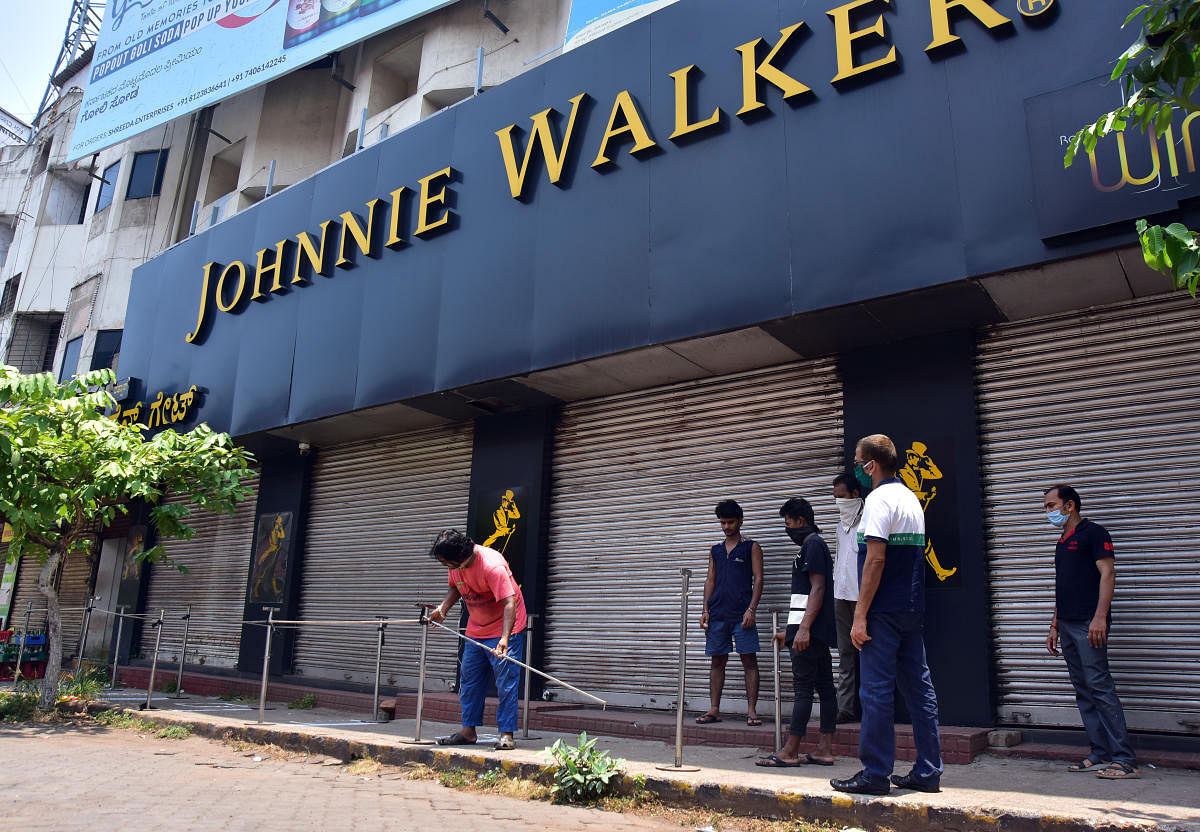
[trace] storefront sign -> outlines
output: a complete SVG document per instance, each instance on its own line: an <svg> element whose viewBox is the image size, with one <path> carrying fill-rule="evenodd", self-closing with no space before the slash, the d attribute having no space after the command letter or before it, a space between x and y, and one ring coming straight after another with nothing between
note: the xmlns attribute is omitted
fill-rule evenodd
<svg viewBox="0 0 1200 832"><path fill-rule="evenodd" d="M1200 135L1197 114L1179 114L1162 138L1143 133L1135 127L1101 138L1094 152L1079 154L1070 168L1064 168L1063 160L1068 141L1077 130L1123 103L1120 86L1104 76L1027 100L1026 121L1037 196L1036 205L1039 228L1046 238L1116 222L1134 219L1177 208L1180 202L1200 194L1196 140Z"/></svg>
<svg viewBox="0 0 1200 832"><path fill-rule="evenodd" d="M250 300L261 303L309 284L313 276L333 277L333 268L353 269L359 256L378 258L408 246L408 234L422 239L457 228L458 219L450 207L455 202L451 186L462 179L460 170L448 165L420 179L415 191L398 183L385 198L376 196L360 206L351 206L320 223L319 235L302 229L279 241L271 240L251 258L207 262L202 268L195 326L183 336L188 343L202 345L215 313L238 314L246 309ZM607 123L596 147L580 147L582 114L596 99L582 91L569 99L566 115L551 107L533 115L523 132L516 122L494 132L499 144L492 163L502 164L513 200L530 200L539 156L551 184L567 188L581 161L591 158L590 168L602 175L615 165L616 157L625 149L634 158L648 158L663 148L655 133L681 145L720 134L727 115L720 105L707 115L696 115L694 102L704 71L694 63L669 73L674 92L671 119L658 125L648 121L632 89L621 89L606 105ZM853 0L826 12L832 23L836 73L828 80L834 85L885 77L899 69L902 54L892 42L884 15L891 0ZM813 96L812 86L787 71L788 60L799 50L807 48L808 23L800 19L781 29L773 44L760 37L730 48L740 55L740 101L725 102L741 120L756 120L770 113L763 91L774 87L786 102ZM968 17L989 30L1012 26L1012 21L983 0L930 0L927 21L932 36L923 51L932 55L961 44L961 37L954 33L953 22ZM413 192L418 194L415 226L405 227L407 202ZM566 121L559 139L554 125ZM880 56L864 59L867 50ZM522 147L521 132L528 134Z"/></svg>
<svg viewBox="0 0 1200 832"><path fill-rule="evenodd" d="M151 429L165 427L185 421L197 406L199 396L201 392L196 385L192 385L186 392L167 395L164 391L159 391L154 399L148 403L136 402L130 407L118 409L111 417L122 424L141 424Z"/></svg>

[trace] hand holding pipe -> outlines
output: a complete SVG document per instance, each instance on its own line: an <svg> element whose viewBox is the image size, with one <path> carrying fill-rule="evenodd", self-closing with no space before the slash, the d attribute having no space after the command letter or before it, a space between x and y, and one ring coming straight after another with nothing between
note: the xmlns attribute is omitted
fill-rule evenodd
<svg viewBox="0 0 1200 832"><path fill-rule="evenodd" d="M496 655L503 660L510 662L542 677L562 687L569 689L599 703L606 709L607 701L579 689L506 654L496 654L494 650L481 642L471 638L425 615L422 619L422 623L440 628L454 635L464 641L475 645Z"/></svg>

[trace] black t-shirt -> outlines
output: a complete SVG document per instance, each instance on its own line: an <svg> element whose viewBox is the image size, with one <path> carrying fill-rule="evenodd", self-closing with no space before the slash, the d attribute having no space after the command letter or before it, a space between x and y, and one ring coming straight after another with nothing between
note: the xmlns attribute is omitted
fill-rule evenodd
<svg viewBox="0 0 1200 832"><path fill-rule="evenodd" d="M834 613L833 580L833 562L827 543L816 533L810 533L804 540L800 550L793 560L791 579L791 591L793 595L810 596L812 585L809 574L820 574L825 576L825 591L821 607L811 623L810 636L828 646L836 645L836 629ZM799 624L789 623L785 635L788 648L794 639ZM808 602L811 607L811 597Z"/></svg>
<svg viewBox="0 0 1200 832"><path fill-rule="evenodd" d="M1084 518L1069 535L1059 539L1055 552L1056 588L1056 605L1058 618L1069 620L1091 620L1095 614L1099 597L1100 575L1096 562L1102 559L1116 557L1109 533L1102 527Z"/></svg>

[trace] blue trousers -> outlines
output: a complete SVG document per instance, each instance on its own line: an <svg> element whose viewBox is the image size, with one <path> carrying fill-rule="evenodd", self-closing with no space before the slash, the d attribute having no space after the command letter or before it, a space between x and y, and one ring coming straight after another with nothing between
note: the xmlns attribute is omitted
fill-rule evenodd
<svg viewBox="0 0 1200 832"><path fill-rule="evenodd" d="M923 637L923 614L902 612L869 612L867 620L868 635L872 638L864 646L860 655L860 697L862 713L859 753L867 778L876 783L886 783L893 770L895 758L894 709L894 689L898 687L911 716L917 758L911 773L922 783L938 783L943 772L940 744L937 701L926 659Z"/></svg>
<svg viewBox="0 0 1200 832"><path fill-rule="evenodd" d="M1121 703L1118 697L1108 664L1107 647L1093 648L1088 641L1089 621L1060 620L1058 626L1061 647L1076 695L1077 704L1091 748L1089 759L1094 762L1111 761L1135 766L1135 755L1128 739L1126 723Z"/></svg>
<svg viewBox="0 0 1200 832"><path fill-rule="evenodd" d="M489 679L494 677L498 694L497 717L499 733L511 733L516 731L518 723L518 691L521 674L521 668L471 643L465 643L460 669L459 692L462 719L461 724L465 727L476 727L482 724L485 697ZM524 633L513 633L509 639L508 655L517 660L524 661ZM499 637L490 639L477 639L490 648L497 646Z"/></svg>

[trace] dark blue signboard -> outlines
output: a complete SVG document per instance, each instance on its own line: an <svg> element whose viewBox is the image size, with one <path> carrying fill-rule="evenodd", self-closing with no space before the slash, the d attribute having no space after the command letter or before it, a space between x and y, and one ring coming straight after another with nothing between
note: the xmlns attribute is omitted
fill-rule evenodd
<svg viewBox="0 0 1200 832"><path fill-rule="evenodd" d="M1121 50L1123 1L1061 0L1034 17L1019 14L1015 0L978 1L946 10L941 2L858 3L830 11L785 0L682 0L370 147L165 253L135 272L120 370L149 390L203 390L196 418L240 435L663 342L782 319L812 311L939 285L1130 241L1130 231L1047 246L1039 226L1024 102L1093 77Z"/></svg>

